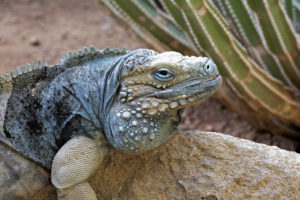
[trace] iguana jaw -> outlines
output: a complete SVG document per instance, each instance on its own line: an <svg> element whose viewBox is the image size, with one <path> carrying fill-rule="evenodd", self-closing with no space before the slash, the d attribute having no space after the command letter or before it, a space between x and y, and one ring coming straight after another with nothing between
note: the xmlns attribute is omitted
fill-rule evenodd
<svg viewBox="0 0 300 200"><path fill-rule="evenodd" d="M200 100L201 99L207 94L211 94L212 93L221 85L222 79L220 75L216 75L211 78L207 80L204 81L200 79L201 80L194 80L188 81L179 85L165 90L159 91L156 92L149 96L154 97L161 99L168 99L172 98L173 99L177 97L186 96L186 98L190 98L193 97Z"/></svg>

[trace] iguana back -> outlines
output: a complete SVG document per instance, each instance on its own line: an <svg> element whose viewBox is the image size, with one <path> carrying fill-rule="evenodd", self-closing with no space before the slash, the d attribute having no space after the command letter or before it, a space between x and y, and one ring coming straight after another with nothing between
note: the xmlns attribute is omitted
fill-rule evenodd
<svg viewBox="0 0 300 200"><path fill-rule="evenodd" d="M101 51L96 51L92 46L91 49L77 52L71 52L62 59L62 64L52 66L48 66L39 62L38 65L28 65L25 67L17 68L17 72L12 71L11 74L1 78L0 91L0 130L1 140L11 144L15 148L24 155L38 163L49 170L55 154L64 143L73 136L73 129L84 130L81 123L74 119L80 118L84 119L98 129L102 129L99 115L105 112L105 104L108 96L113 96L114 91L118 86L117 76L111 74L118 65L114 64L133 54L122 50L113 49L113 50L106 49ZM87 79L92 80L96 80L94 86L104 90L97 94L87 94L94 95L95 102L88 102L84 100L86 87L94 87L91 83L87 83ZM92 103L101 105L101 109L96 113L93 109ZM104 91L105 84L109 81L112 83L110 91ZM64 132L70 134L61 135L63 129L70 129L70 131ZM81 135L85 135L85 132L80 131L75 134ZM77 87L77 92L72 94L73 87Z"/></svg>
<svg viewBox="0 0 300 200"><path fill-rule="evenodd" d="M57 147L51 146L56 139L51 135L47 135L46 139L42 133L43 128L41 120L38 115L38 111L42 109L41 100L41 93L45 87L48 87L51 82L59 73L63 71L62 67L57 66L51 67L39 65L42 68L34 69L33 71L25 73L19 73L19 75L11 80L0 85L0 96L1 100L0 111L0 127L1 135L5 137L16 149L26 156L36 161L40 164L42 164L41 159L46 158L45 162L42 163L44 167L46 162L50 162L51 157L45 155L54 155L57 150ZM43 151L37 151L37 149L41 149ZM34 153L36 157L32 157Z"/></svg>

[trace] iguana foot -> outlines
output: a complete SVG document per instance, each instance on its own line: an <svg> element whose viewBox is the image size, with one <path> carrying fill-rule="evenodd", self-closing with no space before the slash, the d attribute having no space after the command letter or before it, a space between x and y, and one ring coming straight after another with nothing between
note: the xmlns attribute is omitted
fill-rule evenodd
<svg viewBox="0 0 300 200"><path fill-rule="evenodd" d="M90 176L95 173L104 156L107 151L106 147L102 146L98 144L93 140L87 137L81 136L77 136L68 141L57 153L55 156L52 164L51 177L52 184L56 187L59 200L97 200L96 195L89 183L87 181Z"/></svg>
<svg viewBox="0 0 300 200"><path fill-rule="evenodd" d="M95 193L90 184L86 181L85 182L77 184L69 188L61 189L57 189L57 193L58 197L59 200L97 200L96 194Z"/></svg>

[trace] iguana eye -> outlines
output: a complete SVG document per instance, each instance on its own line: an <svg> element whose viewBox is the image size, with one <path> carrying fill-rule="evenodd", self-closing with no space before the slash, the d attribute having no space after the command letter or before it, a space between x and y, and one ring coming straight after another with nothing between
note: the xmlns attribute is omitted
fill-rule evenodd
<svg viewBox="0 0 300 200"><path fill-rule="evenodd" d="M153 74L154 79L156 79L158 81L168 81L172 80L175 76L173 72L170 70L166 68L160 68L156 70L155 70Z"/></svg>
<svg viewBox="0 0 300 200"><path fill-rule="evenodd" d="M209 74L215 71L216 69L216 65L210 60L204 65L203 69L204 68L205 73Z"/></svg>

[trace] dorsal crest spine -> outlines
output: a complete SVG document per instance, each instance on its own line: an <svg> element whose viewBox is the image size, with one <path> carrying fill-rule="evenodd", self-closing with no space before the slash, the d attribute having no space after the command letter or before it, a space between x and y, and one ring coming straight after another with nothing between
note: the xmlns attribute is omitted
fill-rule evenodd
<svg viewBox="0 0 300 200"><path fill-rule="evenodd" d="M86 46L83 50L75 51L69 51L68 53L64 53L64 55L61 59L61 62L64 63L69 62L74 63L75 61L75 64L77 60L82 58L86 56L92 56L111 55L116 55L125 54L129 52L125 48L119 49L115 48L111 49L108 47L102 50L98 50L96 49L92 46L90 46L89 50Z"/></svg>
<svg viewBox="0 0 300 200"><path fill-rule="evenodd" d="M16 78L20 75L25 74L32 71L39 69L45 66L48 66L47 61L44 63L43 63L39 60L38 59L37 65L33 62L32 64L28 64L27 62L26 66L17 66L15 70L13 69L12 68L11 73L4 75L0 75L0 84L4 84L12 81L12 79Z"/></svg>
<svg viewBox="0 0 300 200"><path fill-rule="evenodd" d="M69 51L69 52L64 54L64 55L61 59L62 64L67 63L65 62L75 63L80 59L85 57L86 56L99 56L104 55L102 56L109 55L120 55L125 54L129 52L125 48L119 49L115 48L111 49L108 47L102 50L98 50L96 49L92 46L91 45L89 49L85 47L83 50L75 51ZM47 61L43 64L39 59L36 65L33 61L32 65L27 63L25 66L18 67L17 65L16 70L11 70L11 73L4 75L0 75L0 84L4 84L12 81L12 79L16 78L21 75L30 72L40 69L45 66L48 66Z"/></svg>

